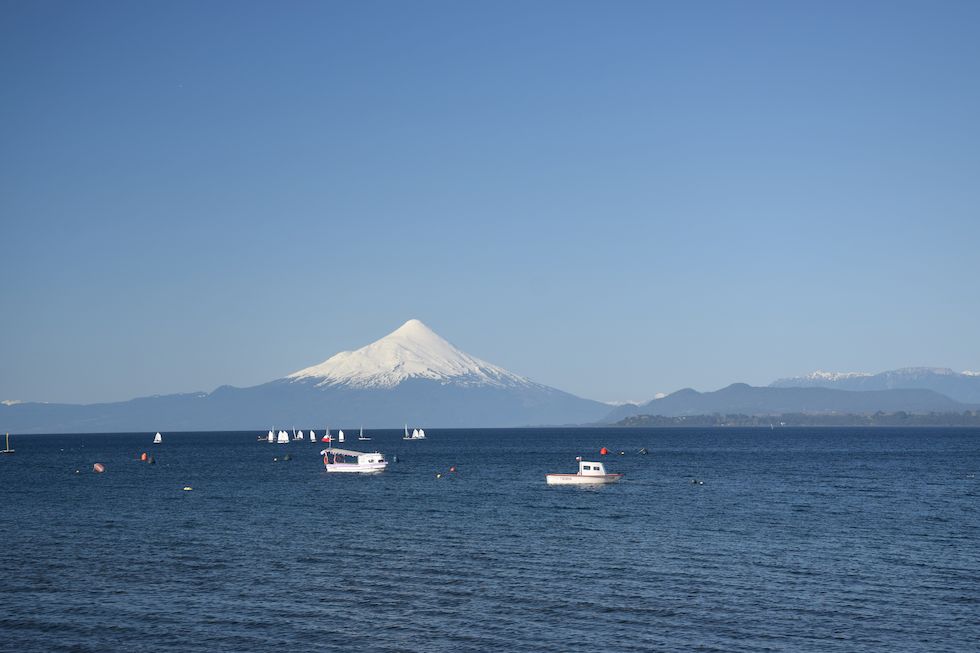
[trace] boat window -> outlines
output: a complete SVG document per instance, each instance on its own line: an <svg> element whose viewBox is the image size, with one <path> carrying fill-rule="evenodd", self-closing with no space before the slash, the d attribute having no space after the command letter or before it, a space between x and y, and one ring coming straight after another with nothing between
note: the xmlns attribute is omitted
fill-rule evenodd
<svg viewBox="0 0 980 653"><path fill-rule="evenodd" d="M587 465L583 465L583 469L586 470L591 470L591 467Z"/></svg>

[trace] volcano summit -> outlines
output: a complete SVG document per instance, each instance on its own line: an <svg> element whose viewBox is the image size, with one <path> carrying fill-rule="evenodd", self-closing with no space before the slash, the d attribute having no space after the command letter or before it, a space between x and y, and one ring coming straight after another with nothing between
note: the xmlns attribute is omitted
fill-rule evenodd
<svg viewBox="0 0 980 653"><path fill-rule="evenodd" d="M7 429L19 432L89 432L185 430L264 430L275 427L318 428L362 425L367 428L396 428L407 422L432 427L502 427L594 422L606 414L610 407L535 382L459 350L415 318L388 335L355 351L338 353L325 361L264 384L245 388L222 386L212 392L146 397L123 402L87 405L32 403L0 406L0 414Z"/></svg>

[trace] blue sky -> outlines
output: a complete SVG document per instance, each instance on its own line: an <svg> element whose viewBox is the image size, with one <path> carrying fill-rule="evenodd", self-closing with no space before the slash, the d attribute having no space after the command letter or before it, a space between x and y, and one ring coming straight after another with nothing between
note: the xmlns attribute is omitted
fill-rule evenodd
<svg viewBox="0 0 980 653"><path fill-rule="evenodd" d="M309 2L5 2L0 3L0 269L0 399L88 402L263 382L372 341L415 316L467 352L556 387L599 400L641 400L686 386L708 391L738 380L758 384L816 369L877 371L915 364L980 370L980 120L980 4L973 2L662 2Z"/></svg>

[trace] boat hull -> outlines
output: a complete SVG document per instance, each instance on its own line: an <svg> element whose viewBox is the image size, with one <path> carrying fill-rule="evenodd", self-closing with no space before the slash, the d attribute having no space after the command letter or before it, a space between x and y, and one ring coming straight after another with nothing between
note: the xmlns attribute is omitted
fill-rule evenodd
<svg viewBox="0 0 980 653"><path fill-rule="evenodd" d="M623 474L586 475L578 474L546 474L546 482L550 485L584 485L607 484L617 482L623 478Z"/></svg>
<svg viewBox="0 0 980 653"><path fill-rule="evenodd" d="M330 473L379 473L386 470L388 462L382 463L367 463L363 464L349 463L335 463L325 464L326 471Z"/></svg>

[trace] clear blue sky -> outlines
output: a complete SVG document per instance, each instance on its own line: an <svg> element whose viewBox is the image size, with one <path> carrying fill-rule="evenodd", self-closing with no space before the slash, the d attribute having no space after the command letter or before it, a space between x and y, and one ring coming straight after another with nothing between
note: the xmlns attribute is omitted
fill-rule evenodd
<svg viewBox="0 0 980 653"><path fill-rule="evenodd" d="M3 0L0 4L0 399L88 402L264 382L372 341L415 316L467 352L556 387L599 400L642 400L686 386L708 391L738 380L756 384L817 369L879 371L912 364L980 368L980 2L938 2L56 2Z"/></svg>

